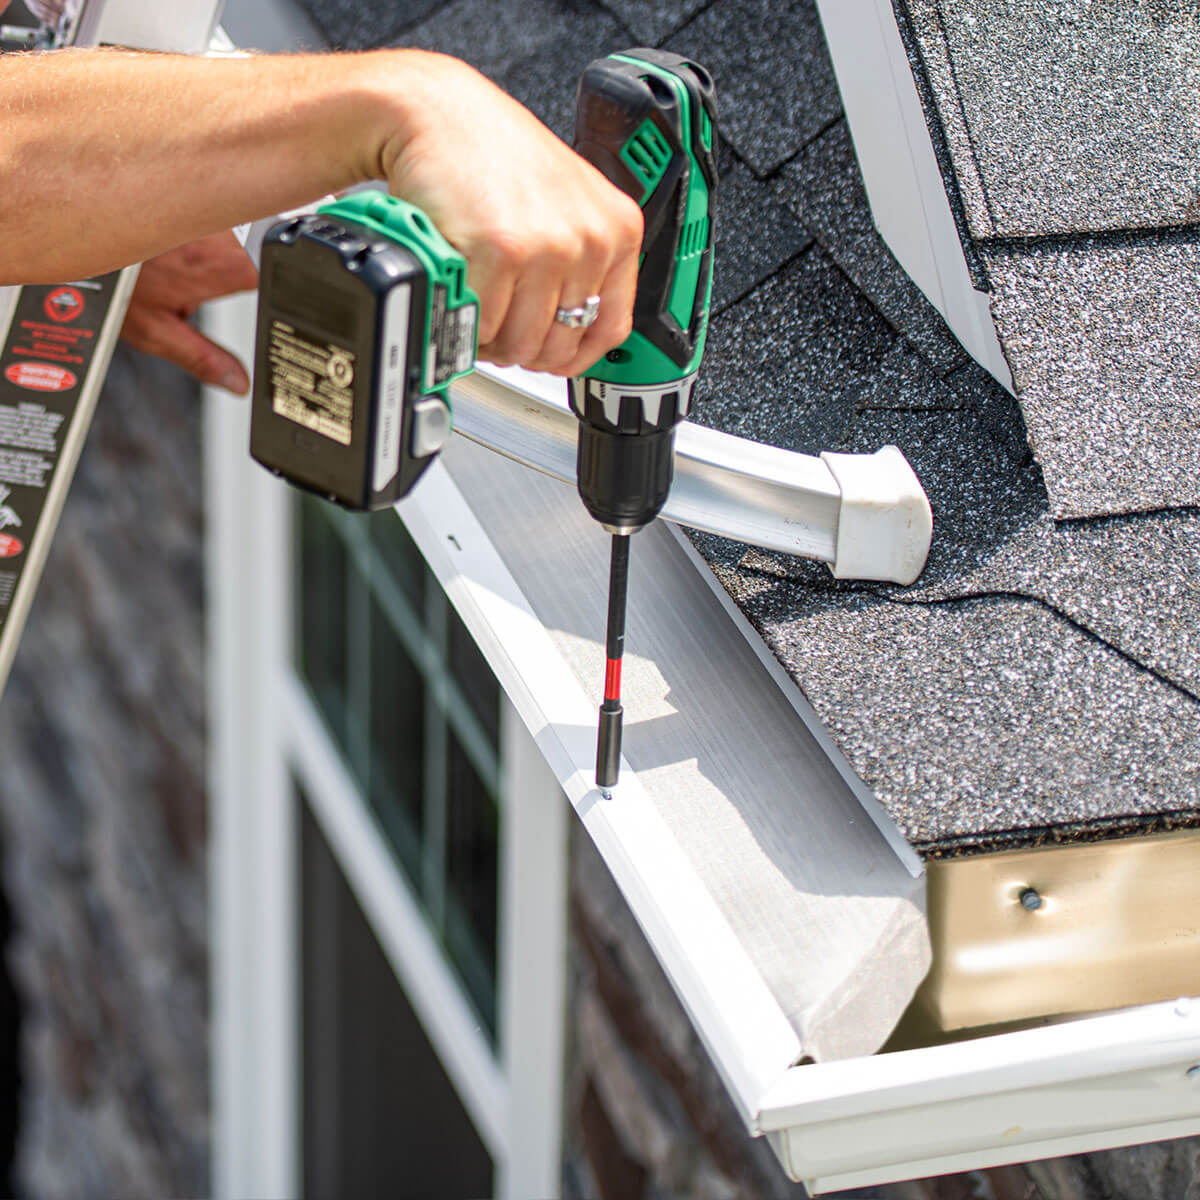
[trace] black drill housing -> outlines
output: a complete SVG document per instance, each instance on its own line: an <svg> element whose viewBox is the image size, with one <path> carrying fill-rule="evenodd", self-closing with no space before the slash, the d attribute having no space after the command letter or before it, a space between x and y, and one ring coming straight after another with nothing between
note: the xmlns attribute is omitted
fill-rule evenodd
<svg viewBox="0 0 1200 1200"><path fill-rule="evenodd" d="M705 331L712 270L711 236L704 249L690 323L684 328L670 311L671 294L685 230L689 173L693 163L703 174L709 190L709 230L715 221L716 169L716 104L714 84L705 69L687 58L663 51L638 47L623 53L629 57L668 69L687 89L693 114L703 109L710 119L710 145L704 145L699 120L692 120L689 143L684 145L684 119L677 92L636 64L609 57L592 62L582 75L577 94L575 149L614 184L644 206L643 254L634 309L634 330L679 367L682 376L692 364ZM664 506L673 480L674 428L690 409L695 374L667 384L626 385L585 377L571 380L571 406L580 420L576 474L580 496L592 517L609 528L630 533L653 520ZM644 197L644 185L620 153L646 120L650 120L670 150L670 163L650 194ZM654 393L658 405L646 401L646 392Z"/></svg>

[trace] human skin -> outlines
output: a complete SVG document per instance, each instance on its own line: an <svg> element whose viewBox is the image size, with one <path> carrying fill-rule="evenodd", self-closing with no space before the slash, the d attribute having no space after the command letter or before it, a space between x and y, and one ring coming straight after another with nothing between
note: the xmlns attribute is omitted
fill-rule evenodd
<svg viewBox="0 0 1200 1200"><path fill-rule="evenodd" d="M250 381L246 368L235 355L202 334L191 320L202 303L257 287L257 271L231 232L200 238L149 260L142 268L126 316L122 338L137 349L175 363L197 379L241 395L249 391Z"/></svg>
<svg viewBox="0 0 1200 1200"><path fill-rule="evenodd" d="M5 114L0 142L0 194L6 237L0 245L0 283L34 283L89 276L144 260L367 180L385 179L393 192L422 207L468 261L468 278L480 297L480 358L568 375L578 374L626 337L630 327L642 228L640 209L503 92L458 59L412 50L326 55L209 59L105 49L0 55L0 108ZM204 350L178 328L185 313L224 280L229 292L253 285L243 266L229 257L227 241L148 265L134 305L151 309L133 322L132 338L228 386L238 385L231 356ZM572 330L553 320L556 307L578 305L591 294L601 295L600 317L589 331ZM170 299L171 280L184 291Z"/></svg>

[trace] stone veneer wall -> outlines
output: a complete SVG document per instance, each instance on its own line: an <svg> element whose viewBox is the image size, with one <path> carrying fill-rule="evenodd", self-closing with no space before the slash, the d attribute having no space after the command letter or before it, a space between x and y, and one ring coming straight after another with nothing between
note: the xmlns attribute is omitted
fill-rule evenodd
<svg viewBox="0 0 1200 1200"><path fill-rule="evenodd" d="M208 1070L200 415L198 390L173 368L122 349L114 362L0 712L0 809L4 887L13 911L14 935L7 958L23 1002L19 1125L15 1187L24 1195L67 1200L200 1197L208 1194Z"/></svg>

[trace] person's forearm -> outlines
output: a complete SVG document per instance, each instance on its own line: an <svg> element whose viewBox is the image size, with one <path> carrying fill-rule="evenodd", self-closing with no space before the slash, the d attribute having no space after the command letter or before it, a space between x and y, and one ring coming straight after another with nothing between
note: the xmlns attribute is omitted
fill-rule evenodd
<svg viewBox="0 0 1200 1200"><path fill-rule="evenodd" d="M405 97L418 97L433 58L416 51L377 52L359 55L209 59L103 50L71 50L0 56L0 283L48 282L91 275L139 261L188 240L302 204L382 173L383 147L403 131L409 112Z"/></svg>
<svg viewBox="0 0 1200 1200"><path fill-rule="evenodd" d="M480 299L480 357L575 375L625 339L630 329L642 232L641 209L514 100L460 60L410 49L352 55L205 59L104 50L67 50L42 54L0 54L0 283L35 283L85 277L146 259L186 242L297 206L366 179L385 178L391 191L421 207L467 259L469 279ZM561 324L555 314L598 296L598 319L588 329Z"/></svg>

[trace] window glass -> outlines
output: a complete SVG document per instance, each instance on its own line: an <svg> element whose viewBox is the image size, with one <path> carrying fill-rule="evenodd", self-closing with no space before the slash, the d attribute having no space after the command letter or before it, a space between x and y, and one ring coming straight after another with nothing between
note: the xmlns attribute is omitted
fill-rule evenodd
<svg viewBox="0 0 1200 1200"><path fill-rule="evenodd" d="M377 601L371 603L371 641L369 718L370 738L367 786L368 799L411 880L421 878L421 842L424 835L424 788L421 768L424 753L427 692L425 681Z"/></svg>
<svg viewBox="0 0 1200 1200"><path fill-rule="evenodd" d="M449 626L449 653L451 668L455 679L492 742L498 742L500 714L500 688L478 646L456 614L451 611Z"/></svg>
<svg viewBox="0 0 1200 1200"><path fill-rule="evenodd" d="M401 522L392 510L383 510L369 515L363 518L369 529L372 543L378 552L392 579L399 585L418 617L424 617L425 583L427 572L422 556Z"/></svg>
<svg viewBox="0 0 1200 1200"><path fill-rule="evenodd" d="M305 801L298 800L300 811L302 1043L303 1194L311 1200L379 1196L471 1200L494 1195L494 1165Z"/></svg>
<svg viewBox="0 0 1200 1200"><path fill-rule="evenodd" d="M296 664L381 831L483 1024L495 1034L500 768L500 688L489 667L394 511L362 516L306 496L298 499Z"/></svg>
<svg viewBox="0 0 1200 1200"><path fill-rule="evenodd" d="M296 656L298 670L306 680L316 703L335 738L343 742L346 736L346 554L329 523L321 517L318 500L304 495L298 505L297 571L296 588L298 619L296 623Z"/></svg>
<svg viewBox="0 0 1200 1200"><path fill-rule="evenodd" d="M446 876L447 885L446 948L472 994L490 1026L494 1027L494 1011L490 1010L494 995L487 982L495 978L497 957L498 825L497 797L483 780L453 734L448 741L448 790L446 814Z"/></svg>

